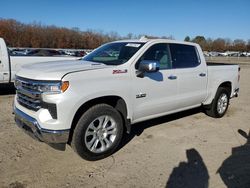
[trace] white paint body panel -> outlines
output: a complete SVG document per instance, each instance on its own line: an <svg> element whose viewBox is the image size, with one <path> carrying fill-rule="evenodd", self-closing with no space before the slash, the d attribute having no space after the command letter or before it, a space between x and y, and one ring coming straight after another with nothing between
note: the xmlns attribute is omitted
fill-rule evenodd
<svg viewBox="0 0 250 188"><path fill-rule="evenodd" d="M69 89L65 93L59 94L47 95L43 95L43 101L51 103L55 103L57 106L58 119L54 120L50 117L44 117L45 112L41 108L38 112L34 112L19 105L15 99L15 104L17 108L38 120L42 128L54 130L70 129L75 114L82 105L90 100L100 97L107 96L119 96L125 101L128 113L127 118L131 120L131 123L134 123L184 110L211 103L220 84L224 82L232 82L232 90L239 88L238 81L238 65L226 66L207 66L200 47L195 43L177 42L172 40L158 39L148 41L129 61L122 65L116 66L108 66L101 64L91 63L82 61L72 62L55 62L54 66L47 63L43 63L35 65L23 67L16 75L29 79L44 80L56 80L69 81L70 85ZM155 73L147 73L144 78L137 78L136 73L135 64L142 54L151 46L158 43L180 43L195 46L200 56L200 65L194 68L161 70ZM117 74L113 74L113 70L127 70L127 73ZM177 80L171 80L168 79L168 75L177 75ZM136 99L136 95L146 93L146 97ZM199 73L205 73L206 77L200 77Z"/></svg>
<svg viewBox="0 0 250 188"><path fill-rule="evenodd" d="M207 94L207 97L205 101L204 100L204 104L210 104L212 101L216 93L217 89L221 83L229 81L232 85L231 95L229 96L233 97L234 91L235 89L239 88L238 75L238 70L239 66L235 65L229 65L225 66L221 65L223 66L208 66L207 70L208 74Z"/></svg>

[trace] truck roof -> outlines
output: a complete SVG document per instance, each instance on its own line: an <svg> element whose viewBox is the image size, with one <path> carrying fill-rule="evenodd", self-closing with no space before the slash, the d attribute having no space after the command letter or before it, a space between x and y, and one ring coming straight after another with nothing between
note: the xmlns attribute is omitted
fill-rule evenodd
<svg viewBox="0 0 250 188"><path fill-rule="evenodd" d="M163 39L159 38L155 39L151 39L144 37L143 37L139 39L128 39L116 41L113 42L126 42L141 43L146 43L151 42L149 43L153 42L151 43L155 42L162 43L160 42L167 43L176 43L181 44L194 45L198 45L195 43L191 42L181 41L169 39Z"/></svg>

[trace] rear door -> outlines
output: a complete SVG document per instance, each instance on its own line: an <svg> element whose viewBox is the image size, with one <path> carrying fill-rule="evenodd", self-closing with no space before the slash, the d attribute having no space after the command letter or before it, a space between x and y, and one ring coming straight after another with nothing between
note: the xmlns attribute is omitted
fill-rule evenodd
<svg viewBox="0 0 250 188"><path fill-rule="evenodd" d="M179 102L178 104L178 108L184 108L201 104L204 100L206 96L207 86L207 76L206 71L207 69L205 63L201 63L200 56L199 58L198 52L195 46L180 44L169 44L171 55L173 69L176 69L175 73L178 81L178 98Z"/></svg>

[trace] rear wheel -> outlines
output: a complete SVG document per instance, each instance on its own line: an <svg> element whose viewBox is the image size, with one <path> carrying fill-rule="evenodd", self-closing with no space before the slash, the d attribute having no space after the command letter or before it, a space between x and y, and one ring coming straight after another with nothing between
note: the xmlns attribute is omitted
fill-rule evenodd
<svg viewBox="0 0 250 188"><path fill-rule="evenodd" d="M229 101L230 93L226 88L221 87L219 88L218 88L217 92L213 101L209 107L210 108L205 109L206 114L210 116L215 118L219 118L223 117L227 110L229 105Z"/></svg>
<svg viewBox="0 0 250 188"><path fill-rule="evenodd" d="M73 135L71 145L74 150L83 158L87 160L98 160L106 157L112 154L116 149L119 145L123 134L123 123L122 118L118 111L111 106L106 104L99 104L92 107L82 115L77 124Z"/></svg>

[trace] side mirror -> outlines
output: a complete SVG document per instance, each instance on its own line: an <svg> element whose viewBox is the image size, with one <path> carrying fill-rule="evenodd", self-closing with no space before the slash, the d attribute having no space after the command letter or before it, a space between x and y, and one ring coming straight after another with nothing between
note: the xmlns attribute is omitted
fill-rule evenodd
<svg viewBox="0 0 250 188"><path fill-rule="evenodd" d="M143 78L144 77L144 73L146 72L150 73L159 71L160 64L159 61L146 60L142 60L139 65L139 67L137 73L137 77Z"/></svg>

